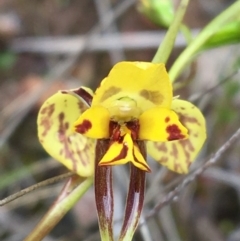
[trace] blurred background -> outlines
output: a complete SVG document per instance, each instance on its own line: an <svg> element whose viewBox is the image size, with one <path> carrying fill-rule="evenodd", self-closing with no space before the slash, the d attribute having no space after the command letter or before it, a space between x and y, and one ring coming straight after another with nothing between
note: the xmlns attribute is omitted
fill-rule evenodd
<svg viewBox="0 0 240 241"><path fill-rule="evenodd" d="M37 140L36 120L38 111L44 100L59 89L75 88L83 85L95 89L116 62L123 60L136 61L151 61L159 44L163 39L166 29L153 23L139 11L140 1L132 0L33 0L29 1L19 0L0 0L0 195L1 199L24 188L51 177L67 172L66 168L48 156ZM134 240L147 241L240 241L240 235L240 142L236 141L217 163L191 182L174 200L163 207L150 218L145 219L153 207L162 201L166 196L184 177L166 170L157 163L150 160L152 173L148 174L146 198L142 219L146 223L138 228ZM240 64L240 51L239 44L207 51L199 55L176 83L186 83L184 87L176 90L175 95L181 94L181 98L191 100L200 107L206 117L208 132L208 140L192 169L201 166L211 154L215 153L239 127L240 121L240 76L237 72ZM65 183L61 182L35 191L0 208L0 241L21 241L31 231L51 205ZM93 189L91 189L44 240L49 241L73 241L77 240L88 241L100 240L95 209ZM235 1L228 0L195 0L190 2L184 22L195 34L218 14ZM114 167L116 220L122 219L127 189L128 170L126 166ZM184 38L179 36L167 67L168 69L186 45ZM122 222L116 221L115 230L118 234ZM179 1L175 0L173 5L177 6Z"/></svg>

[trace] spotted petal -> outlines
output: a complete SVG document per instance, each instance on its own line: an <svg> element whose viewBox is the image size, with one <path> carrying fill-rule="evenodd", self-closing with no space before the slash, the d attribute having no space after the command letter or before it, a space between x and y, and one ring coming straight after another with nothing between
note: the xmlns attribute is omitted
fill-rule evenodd
<svg viewBox="0 0 240 241"><path fill-rule="evenodd" d="M108 138L109 136L109 126L110 118L109 113L107 109L101 106L94 106L85 111L77 120L74 124L74 127L75 131L88 137L93 138L99 139Z"/></svg>
<svg viewBox="0 0 240 241"><path fill-rule="evenodd" d="M54 158L71 170L82 176L89 176L93 174L94 166L94 159L95 141L80 134L74 132L72 125L78 118L89 106L73 91L60 91L45 101L39 112L37 121L38 129L38 136L41 143L47 152Z"/></svg>
<svg viewBox="0 0 240 241"><path fill-rule="evenodd" d="M199 109L189 102L177 99L172 101L172 110L178 114L180 122L187 128L189 137L186 139L167 142L147 142L147 150L150 156L151 156L157 161L171 170L180 173L187 173L189 169L190 164L193 162L201 148L206 138L206 133L205 120L202 114Z"/></svg>
<svg viewBox="0 0 240 241"><path fill-rule="evenodd" d="M143 140L160 141L169 141L176 140L185 139L188 137L187 130L181 123L179 120L178 115L173 111L169 109L165 108L158 107L154 107L144 112L139 118L140 129L139 132L139 139Z"/></svg>

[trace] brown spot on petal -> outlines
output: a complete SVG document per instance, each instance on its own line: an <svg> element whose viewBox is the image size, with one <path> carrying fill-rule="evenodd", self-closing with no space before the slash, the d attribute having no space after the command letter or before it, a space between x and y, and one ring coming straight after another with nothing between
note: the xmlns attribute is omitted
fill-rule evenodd
<svg viewBox="0 0 240 241"><path fill-rule="evenodd" d="M51 129L52 123L50 119L52 115L54 112L55 108L55 104L52 104L48 106L43 108L40 113L42 116L40 122L40 126L43 126L43 132L40 134L44 137L45 137L50 129Z"/></svg>
<svg viewBox="0 0 240 241"><path fill-rule="evenodd" d="M180 144L181 144L186 151L187 148L190 152L194 152L195 150L190 140L188 139L184 140L181 140Z"/></svg>
<svg viewBox="0 0 240 241"><path fill-rule="evenodd" d="M193 136L196 138L198 138L199 134L198 136L198 133L195 133Z"/></svg>
<svg viewBox="0 0 240 241"><path fill-rule="evenodd" d="M66 126L67 127L70 125L66 122L64 123L65 114L62 112L61 112L58 117L59 121L58 136L59 141L61 142L63 146L62 149L59 150L60 155L62 155L66 158L71 160L73 165L73 166L72 170L75 171L77 170L77 160L74 156L74 152L71 149L68 144L68 140L66 132L67 130Z"/></svg>
<svg viewBox="0 0 240 241"><path fill-rule="evenodd" d="M157 143L156 141L155 146L160 152L162 152L166 153L168 151L167 147L165 143L161 143L161 145L158 141Z"/></svg>
<svg viewBox="0 0 240 241"><path fill-rule="evenodd" d="M166 131L167 131L169 135L168 139L169 141L182 139L186 137L183 135L182 135L181 131L177 125L174 124L172 125L167 126Z"/></svg>
<svg viewBox="0 0 240 241"><path fill-rule="evenodd" d="M161 163L167 163L168 161L168 157L160 157L162 158L158 161Z"/></svg>
<svg viewBox="0 0 240 241"><path fill-rule="evenodd" d="M181 123L186 124L184 123L189 123L196 124L200 126L200 124L198 120L194 117L190 117L182 114L180 112L179 114L179 118L181 122Z"/></svg>
<svg viewBox="0 0 240 241"><path fill-rule="evenodd" d="M175 143L172 143L172 151L169 153L176 159L178 159L178 151L177 147Z"/></svg>
<svg viewBox="0 0 240 241"><path fill-rule="evenodd" d="M140 95L141 96L155 104L161 104L163 100L163 96L158 92L160 91L151 91L147 90L143 90L139 93Z"/></svg>
<svg viewBox="0 0 240 241"><path fill-rule="evenodd" d="M46 114L48 117L52 117L51 116L53 113L55 109L55 104L52 104L48 106L43 108L40 113L42 114Z"/></svg>
<svg viewBox="0 0 240 241"><path fill-rule="evenodd" d="M119 88L112 86L114 87L111 87L105 91L103 95L102 96L100 101L102 102L104 101L113 95L114 95L120 92L121 90L121 88Z"/></svg>
<svg viewBox="0 0 240 241"><path fill-rule="evenodd" d="M182 167L180 163L178 162L174 162L174 171L176 172L183 173L184 172Z"/></svg>
<svg viewBox="0 0 240 241"><path fill-rule="evenodd" d="M166 116L165 121L167 124L170 120L170 118L168 117L167 118Z"/></svg>
<svg viewBox="0 0 240 241"><path fill-rule="evenodd" d="M81 134L85 134L90 128L91 130L92 124L89 120L82 120L84 121L80 124L76 126L75 127L75 131Z"/></svg>

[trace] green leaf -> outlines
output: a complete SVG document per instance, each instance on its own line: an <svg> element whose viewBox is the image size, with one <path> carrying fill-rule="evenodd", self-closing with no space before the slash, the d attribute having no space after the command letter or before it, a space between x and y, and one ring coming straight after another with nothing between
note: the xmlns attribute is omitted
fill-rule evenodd
<svg viewBox="0 0 240 241"><path fill-rule="evenodd" d="M200 50L201 51L202 50L214 48L222 46L227 45L233 44L240 43L240 21L236 21L227 24L220 29L211 37L208 40L202 47Z"/></svg>

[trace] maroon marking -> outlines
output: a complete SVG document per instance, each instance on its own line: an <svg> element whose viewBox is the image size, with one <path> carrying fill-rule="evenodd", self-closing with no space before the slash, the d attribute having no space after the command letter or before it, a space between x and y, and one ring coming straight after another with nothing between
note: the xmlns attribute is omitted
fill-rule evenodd
<svg viewBox="0 0 240 241"><path fill-rule="evenodd" d="M85 90L84 89L80 87L79 89L72 91L81 97L88 105L89 106L91 106L92 100L93 97Z"/></svg>
<svg viewBox="0 0 240 241"><path fill-rule="evenodd" d="M170 120L170 118L168 117L167 118L166 116L165 121L167 124Z"/></svg>
<svg viewBox="0 0 240 241"><path fill-rule="evenodd" d="M67 122L65 122L65 129L67 130L69 127L69 123Z"/></svg>
<svg viewBox="0 0 240 241"><path fill-rule="evenodd" d="M180 120L182 124L191 123L196 124L200 126L201 126L199 122L195 117L191 117L184 115L180 113L178 113L179 117L179 121Z"/></svg>
<svg viewBox="0 0 240 241"><path fill-rule="evenodd" d="M121 132L120 130L121 126L116 122L110 121L109 126L109 134L111 142L111 143L115 142L122 143L123 141L124 136L121 136Z"/></svg>
<svg viewBox="0 0 240 241"><path fill-rule="evenodd" d="M78 107L80 110L80 112L83 112L87 110L88 108L88 107L85 103L80 100L78 102Z"/></svg>
<svg viewBox="0 0 240 241"><path fill-rule="evenodd" d="M132 120L134 121L130 121L126 123L126 127L131 131L131 136L133 140L137 140L138 139L139 129L140 128L139 121L137 120Z"/></svg>
<svg viewBox="0 0 240 241"><path fill-rule="evenodd" d="M109 98L110 97L120 92L121 90L122 89L114 86L113 86L109 88L103 93L103 94L100 100L100 102L102 102Z"/></svg>
<svg viewBox="0 0 240 241"><path fill-rule="evenodd" d="M42 109L40 113L42 114L46 114L48 117L52 117L51 116L53 113L55 109L55 104L50 104L52 105L47 106Z"/></svg>
<svg viewBox="0 0 240 241"><path fill-rule="evenodd" d="M84 121L80 124L76 126L75 127L75 131L81 134L85 134L90 128L91 130L92 125L90 121L88 120L82 120Z"/></svg>
<svg viewBox="0 0 240 241"><path fill-rule="evenodd" d="M162 163L166 163L168 161L168 157L161 157L161 158L158 162Z"/></svg>
<svg viewBox="0 0 240 241"><path fill-rule="evenodd" d="M193 136L196 138L199 136L198 133L195 133Z"/></svg>
<svg viewBox="0 0 240 241"><path fill-rule="evenodd" d="M80 149L79 150L79 146L76 142L75 145L76 153L80 158L81 162L84 167L88 166L87 165L87 164L86 160L82 157L82 153Z"/></svg>
<svg viewBox="0 0 240 241"><path fill-rule="evenodd" d="M59 154L64 156L67 159L71 159L72 169L76 173L79 168L78 166L79 160L83 166L87 166L87 164L89 164L92 159L91 153L89 151L93 144L89 143L85 145L83 150L79 150L79 144L75 141L72 142L70 138L66 134L66 129L69 125L68 122L64 122L64 112L60 113L58 117L59 119L59 126L58 133L60 138L59 140L63 146L59 151ZM70 144L74 145L74 150L77 150L74 152L69 145ZM78 135L77 133L74 135Z"/></svg>
<svg viewBox="0 0 240 241"><path fill-rule="evenodd" d="M186 137L185 136L181 134L181 130L179 129L177 125L174 124L172 125L167 126L166 131L167 131L169 135L168 139L169 141L182 139Z"/></svg>
<svg viewBox="0 0 240 241"><path fill-rule="evenodd" d="M190 140L188 139L184 140L181 140L180 144L181 144L184 150L188 149L190 152L194 152L195 150Z"/></svg>
<svg viewBox="0 0 240 241"><path fill-rule="evenodd" d="M68 94L70 92L63 90L60 92L63 94Z"/></svg>
<svg viewBox="0 0 240 241"><path fill-rule="evenodd" d="M176 161L178 158L178 153L179 155L177 147L175 143L172 143L172 152L171 150L170 155L172 155L175 159Z"/></svg>
<svg viewBox="0 0 240 241"><path fill-rule="evenodd" d="M134 153L133 151L133 155L135 162L136 162L143 166L144 166L147 171L145 171L151 173L151 169L145 164L141 162L139 162ZM139 152L141 153L140 150Z"/></svg>
<svg viewBox="0 0 240 241"><path fill-rule="evenodd" d="M183 173L183 170L180 164L181 163L178 163L175 159L174 164L174 169L173 167L174 171L178 172L178 169L180 173Z"/></svg>
<svg viewBox="0 0 240 241"><path fill-rule="evenodd" d="M52 121L50 119L52 115L54 112L55 108L55 104L51 104L51 105L45 107L41 110L40 114L42 115L41 118L40 125L43 126L44 129L41 135L44 137L45 137L50 129L51 129L52 125Z"/></svg>
<svg viewBox="0 0 240 241"><path fill-rule="evenodd" d="M165 152L165 154L168 150L165 143L155 142L154 144L157 149L162 152Z"/></svg>
<svg viewBox="0 0 240 241"><path fill-rule="evenodd" d="M76 171L77 169L77 160L74 156L74 152L69 148L67 135L66 134L66 130L67 122L64 123L64 120L65 116L63 112L61 112L58 117L59 121L58 136L60 142L62 143L63 147L59 152L61 156L63 154L66 159L70 159L72 162L73 167L73 171Z"/></svg>
<svg viewBox="0 0 240 241"><path fill-rule="evenodd" d="M114 141L118 141L120 137L120 126L117 122L111 121L109 123L109 135L111 140Z"/></svg>
<svg viewBox="0 0 240 241"><path fill-rule="evenodd" d="M70 145L72 142L70 137L68 137L67 140L67 141Z"/></svg>
<svg viewBox="0 0 240 241"><path fill-rule="evenodd" d="M106 163L105 161L104 165L108 165L108 164L109 162L109 164L119 160L122 159L124 159L126 156L128 151L128 147L125 145L123 145L123 147L118 155L110 161L108 162Z"/></svg>
<svg viewBox="0 0 240 241"><path fill-rule="evenodd" d="M141 96L147 100L148 100L156 104L161 104L163 100L163 98L162 94L158 91L154 91L143 89L145 90L141 90L140 94L139 92L140 96Z"/></svg>

